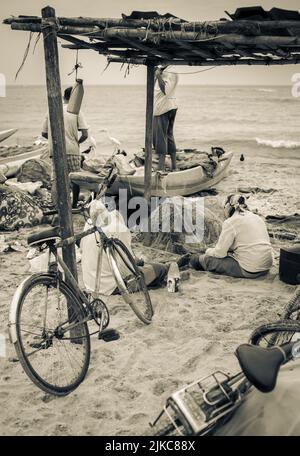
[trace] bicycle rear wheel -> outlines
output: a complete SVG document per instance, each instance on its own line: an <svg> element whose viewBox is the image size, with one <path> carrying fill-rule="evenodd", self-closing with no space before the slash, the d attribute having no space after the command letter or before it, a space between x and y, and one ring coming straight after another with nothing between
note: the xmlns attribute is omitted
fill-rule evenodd
<svg viewBox="0 0 300 456"><path fill-rule="evenodd" d="M294 294L286 306L281 316L281 319L284 320L288 319L292 319L294 320L299 319L300 307L300 286L298 286L295 291Z"/></svg>
<svg viewBox="0 0 300 456"><path fill-rule="evenodd" d="M111 268L113 272L119 290L125 302L130 305L130 306L140 320L146 324L150 324L153 316L153 309L150 296L142 273L136 265L135 261L132 255L125 245L119 239L114 239L112 244L109 244L106 250Z"/></svg>
<svg viewBox="0 0 300 456"><path fill-rule="evenodd" d="M57 280L55 276L40 274L29 277L18 289L15 296L15 316L11 314L11 326L15 328L15 340L13 340L18 357L24 370L34 384L45 392L60 396L67 395L77 387L84 379L89 365L90 353L90 338L87 325L83 320L85 312L83 307L66 283Z"/></svg>
<svg viewBox="0 0 300 456"><path fill-rule="evenodd" d="M274 345L282 345L285 343L290 342L295 333L300 333L300 321L283 320L273 323L263 325L253 331L251 335L249 340L251 344L260 346L265 347L270 347Z"/></svg>

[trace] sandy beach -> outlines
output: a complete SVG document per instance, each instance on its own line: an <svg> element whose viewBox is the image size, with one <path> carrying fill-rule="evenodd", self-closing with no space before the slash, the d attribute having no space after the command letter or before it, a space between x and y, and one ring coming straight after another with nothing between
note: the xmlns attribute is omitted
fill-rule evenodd
<svg viewBox="0 0 300 456"><path fill-rule="evenodd" d="M25 251L0 253L1 268L0 287L0 333L5 334L7 345L7 357L1 358L0 435L142 435L148 430L148 424L159 412L168 396L179 387L217 369L233 372L238 368L233 352L238 344L246 342L252 330L260 324L276 319L293 293L294 287L281 282L278 277L278 257L269 275L255 280L235 279L204 272L191 271L190 279L182 283L182 289L179 293L170 295L166 288L150 291L155 313L152 324L147 327L140 323L130 308L117 297L107 299L111 317L110 326L117 329L122 337L117 341L106 343L93 336L91 362L87 377L76 391L63 399L47 395L32 384L18 363L12 360L15 356L14 348L9 344L7 328L9 306L16 287L28 274L29 266ZM248 205L263 216L281 214L294 214L300 208L299 182L300 158L249 157L242 164L237 153L232 162L228 176L216 186L220 200L230 192L241 189L253 192ZM300 225L294 224L268 225L272 238L272 243L277 256L281 246L292 245L300 236ZM137 244L134 249L146 259L165 259L170 257L164 252L148 250ZM23 243L29 233L41 228L35 228L6 234L7 239L16 239ZM285 240L278 237L284 231L294 235L294 240ZM80 230L83 222L78 215L74 217L76 231Z"/></svg>

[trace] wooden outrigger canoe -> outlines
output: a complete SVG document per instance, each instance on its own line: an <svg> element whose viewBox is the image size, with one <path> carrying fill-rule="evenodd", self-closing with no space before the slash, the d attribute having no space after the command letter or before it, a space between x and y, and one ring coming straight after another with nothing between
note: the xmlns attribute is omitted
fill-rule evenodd
<svg viewBox="0 0 300 456"><path fill-rule="evenodd" d="M1 142L8 138L12 135L17 132L17 129L9 129L7 130L1 131L0 134L0 142Z"/></svg>
<svg viewBox="0 0 300 456"><path fill-rule="evenodd" d="M192 168L175 172L165 173L153 172L152 176L151 195L161 197L170 197L179 195L184 196L190 195L210 188L220 182L224 177L231 161L233 154L231 151L223 155L219 160L217 167L214 173L213 177L208 177L201 166L197 166ZM120 189L126 189L131 196L144 194L144 174L138 172L133 175L118 175L108 193L112 195L116 195ZM94 173L86 171L74 172L69 174L72 182L90 190L96 191L103 180L103 177Z"/></svg>
<svg viewBox="0 0 300 456"><path fill-rule="evenodd" d="M30 159L35 158L40 158L45 152L46 148L43 144L42 146L36 149L20 154L0 158L0 172L6 176L7 178L14 177L20 168L23 163Z"/></svg>

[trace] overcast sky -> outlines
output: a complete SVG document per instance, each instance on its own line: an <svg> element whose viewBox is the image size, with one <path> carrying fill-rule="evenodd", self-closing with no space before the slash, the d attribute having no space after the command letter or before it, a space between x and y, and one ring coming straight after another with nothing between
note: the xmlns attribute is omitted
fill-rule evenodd
<svg viewBox="0 0 300 456"><path fill-rule="evenodd" d="M267 10L274 6L289 9L300 10L300 0L255 0L111 0L49 0L49 2L41 0L2 0L0 9L2 19L14 15L41 15L41 8L49 4L55 8L57 16L121 17L121 13L131 14L131 10L156 11L162 14L170 12L187 20L215 20L226 16L224 10L234 12L237 7L261 5ZM45 79L42 42L41 39L33 56L31 51L25 65L16 82L14 80L15 73L22 60L30 32L12 31L9 26L0 24L0 73L4 74L8 84L45 84ZM300 71L300 66L290 65L279 67L218 67L213 70L197 74L188 74L181 76L181 84L258 84L262 85L285 84L289 86L292 74ZM106 59L95 52L90 50L79 51L79 59L84 68L80 72L80 77L84 79L85 84L145 84L145 67L132 68L130 75L124 80L124 72L120 72L120 64L111 64L105 73L101 74L106 64ZM73 81L74 76L67 76L74 66L75 56L75 51L60 48L60 66L62 83L67 84ZM179 66L177 71L189 73L198 69L194 67L183 67Z"/></svg>

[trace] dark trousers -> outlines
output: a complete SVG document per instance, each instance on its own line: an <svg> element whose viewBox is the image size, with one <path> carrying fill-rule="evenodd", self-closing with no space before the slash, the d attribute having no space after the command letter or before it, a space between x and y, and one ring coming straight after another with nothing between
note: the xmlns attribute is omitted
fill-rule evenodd
<svg viewBox="0 0 300 456"><path fill-rule="evenodd" d="M173 109L159 116L154 116L153 121L153 144L156 151L159 156L159 170L165 170L165 159L167 154L171 155L172 170L176 170L176 146L173 131L174 125L177 109Z"/></svg>
<svg viewBox="0 0 300 456"><path fill-rule="evenodd" d="M197 254L191 256L190 261L190 266L197 270L208 271L237 278L248 278L253 279L264 275L269 271L262 271L254 273L251 273L244 270L235 259L229 256L223 258L219 258L207 255L195 255Z"/></svg>

